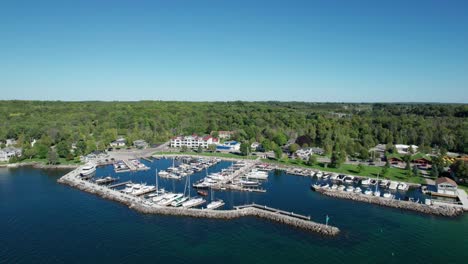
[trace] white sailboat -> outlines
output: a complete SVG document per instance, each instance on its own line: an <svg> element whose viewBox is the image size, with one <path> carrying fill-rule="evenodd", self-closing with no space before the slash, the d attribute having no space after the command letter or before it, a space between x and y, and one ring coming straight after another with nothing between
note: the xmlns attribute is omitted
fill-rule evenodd
<svg viewBox="0 0 468 264"><path fill-rule="evenodd" d="M210 191L211 189L211 201L207 206L206 208L209 209L213 210L219 208L225 204L223 200L220 199L213 201L214 195L213 189L211 187Z"/></svg>

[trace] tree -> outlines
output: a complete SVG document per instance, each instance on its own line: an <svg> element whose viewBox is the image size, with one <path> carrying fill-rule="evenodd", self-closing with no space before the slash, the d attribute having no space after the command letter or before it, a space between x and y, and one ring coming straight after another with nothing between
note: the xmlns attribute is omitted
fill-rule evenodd
<svg viewBox="0 0 468 264"><path fill-rule="evenodd" d="M37 157L41 159L45 159L47 156L48 150L49 152L49 147L41 143L36 143L34 146L35 150L36 148Z"/></svg>
<svg viewBox="0 0 468 264"><path fill-rule="evenodd" d="M240 147L240 151L242 155L247 156L249 155L250 151L250 144L248 142L245 142L241 143Z"/></svg>
<svg viewBox="0 0 468 264"><path fill-rule="evenodd" d="M346 155L344 151L333 151L332 154L331 158L330 165L335 168L339 168L341 165L346 159Z"/></svg>
<svg viewBox="0 0 468 264"><path fill-rule="evenodd" d="M300 147L298 144L294 143L290 145L289 148L290 153L295 153Z"/></svg>
<svg viewBox="0 0 468 264"><path fill-rule="evenodd" d="M412 169L412 174L415 176L419 176L419 170L417 166L415 164Z"/></svg>
<svg viewBox="0 0 468 264"><path fill-rule="evenodd" d="M181 145L180 152L187 152L188 151L188 147L186 145L183 145L182 147Z"/></svg>
<svg viewBox="0 0 468 264"><path fill-rule="evenodd" d="M282 149L278 146L276 146L274 150L275 158L278 160L282 158L283 154L283 153Z"/></svg>
<svg viewBox="0 0 468 264"><path fill-rule="evenodd" d="M383 167L382 167L381 171L381 175L384 176L386 176L388 172L389 168L390 167L385 166Z"/></svg>
<svg viewBox="0 0 468 264"><path fill-rule="evenodd" d="M261 144L262 146L264 151L269 151L274 149L272 145L272 142L270 140L266 139L264 140L263 140Z"/></svg>
<svg viewBox="0 0 468 264"><path fill-rule="evenodd" d="M215 144L211 144L209 145L208 146L208 150L212 152L215 152L217 147Z"/></svg>
<svg viewBox="0 0 468 264"><path fill-rule="evenodd" d="M430 175L435 178L438 178L439 176L439 169L437 165L435 164L433 164L431 170Z"/></svg>
<svg viewBox="0 0 468 264"><path fill-rule="evenodd" d="M203 152L203 148L200 144L197 149L198 154L199 153L202 153Z"/></svg>
<svg viewBox="0 0 468 264"><path fill-rule="evenodd" d="M53 165L57 164L58 160L58 156L56 151L54 149L50 149L47 155L48 164L52 164Z"/></svg>
<svg viewBox="0 0 468 264"><path fill-rule="evenodd" d="M23 155L30 159L31 159L35 156L37 155L37 149L35 148L27 148L26 150L25 148Z"/></svg>
<svg viewBox="0 0 468 264"><path fill-rule="evenodd" d="M455 174L456 177L463 179L468 179L468 168L467 163L462 160L458 160L451 164L450 167L451 171Z"/></svg>
<svg viewBox="0 0 468 264"><path fill-rule="evenodd" d="M286 144L288 140L287 136L284 133L280 132L278 133L274 136L273 141L280 146L282 146Z"/></svg>
<svg viewBox="0 0 468 264"><path fill-rule="evenodd" d="M78 150L80 154L85 154L86 152L87 146L85 141L83 140L79 140L76 145L77 149Z"/></svg>
<svg viewBox="0 0 468 264"><path fill-rule="evenodd" d="M311 154L308 159L307 164L307 165L311 166L316 164L317 162L317 157L315 155Z"/></svg>
<svg viewBox="0 0 468 264"><path fill-rule="evenodd" d="M57 153L59 156L59 157L63 158L67 157L70 152L70 148L68 144L64 141L61 141L56 145Z"/></svg>
<svg viewBox="0 0 468 264"><path fill-rule="evenodd" d="M360 159L364 160L368 160L369 158L369 152L366 148L362 147L361 149L360 147L360 151L359 155Z"/></svg>

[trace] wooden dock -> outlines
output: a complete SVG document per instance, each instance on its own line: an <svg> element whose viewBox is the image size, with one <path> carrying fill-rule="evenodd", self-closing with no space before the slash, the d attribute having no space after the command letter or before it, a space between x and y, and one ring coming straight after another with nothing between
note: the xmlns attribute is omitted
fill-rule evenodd
<svg viewBox="0 0 468 264"><path fill-rule="evenodd" d="M310 216L300 215L302 214L296 214L292 212L289 212L282 210L270 207L264 205L260 205L253 203L251 204L244 205L238 206L234 206L235 209L241 209L245 208L252 207L263 210L288 216L298 218L304 220L309 220L311 219Z"/></svg>
<svg viewBox="0 0 468 264"><path fill-rule="evenodd" d="M125 185L133 182L131 181L128 181L124 182L111 185L108 186L108 188L114 188Z"/></svg>

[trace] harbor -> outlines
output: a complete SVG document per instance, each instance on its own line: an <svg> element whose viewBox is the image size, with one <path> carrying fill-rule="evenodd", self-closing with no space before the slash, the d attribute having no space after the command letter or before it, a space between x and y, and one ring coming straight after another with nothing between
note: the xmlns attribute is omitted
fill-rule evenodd
<svg viewBox="0 0 468 264"><path fill-rule="evenodd" d="M314 232L329 236L335 236L339 234L339 229L333 226L314 222L307 218L298 214L292 214L282 210L258 206L254 204L240 207L228 210L222 210L200 209L166 206L161 206L146 199L139 195L131 195L113 188L108 188L107 186L101 185L82 179L80 173L80 169L76 169L61 177L58 181L60 183L68 185L86 192L98 195L106 199L116 201L126 205L130 208L139 212L149 214L171 215L178 216L184 216L198 218L232 219L249 216L252 216L291 226L297 228Z"/></svg>

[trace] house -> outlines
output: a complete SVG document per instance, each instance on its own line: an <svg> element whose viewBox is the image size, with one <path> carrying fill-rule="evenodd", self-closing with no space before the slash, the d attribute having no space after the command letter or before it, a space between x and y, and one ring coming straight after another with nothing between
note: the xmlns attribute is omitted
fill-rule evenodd
<svg viewBox="0 0 468 264"><path fill-rule="evenodd" d="M256 151L261 151L263 149L261 144L258 142L253 142L251 145L251 150Z"/></svg>
<svg viewBox="0 0 468 264"><path fill-rule="evenodd" d="M120 138L119 138L116 140L110 143L110 146L113 147L125 147L126 145L126 140L122 137Z"/></svg>
<svg viewBox="0 0 468 264"><path fill-rule="evenodd" d="M14 139L7 139L6 142L6 144L5 144L7 147L16 145L17 143L18 142Z"/></svg>
<svg viewBox="0 0 468 264"><path fill-rule="evenodd" d="M172 138L170 144L170 146L175 148L179 148L183 146L194 149L199 147L200 146L203 148L208 148L208 146L214 144L218 144L219 140L218 138L215 138L211 136L199 136L195 134L194 135L188 136L177 136Z"/></svg>
<svg viewBox="0 0 468 264"><path fill-rule="evenodd" d="M220 151L239 151L240 149L240 143L236 141L227 141L223 144L218 145L216 149Z"/></svg>
<svg viewBox="0 0 468 264"><path fill-rule="evenodd" d="M230 139L235 132L233 131L213 131L209 134L212 135L216 132L218 133L218 138L221 139Z"/></svg>
<svg viewBox="0 0 468 264"><path fill-rule="evenodd" d="M22 149L21 148L7 147L8 148L0 149L0 162L6 162L10 160L10 158L15 157L13 156L20 157L22 153Z"/></svg>
<svg viewBox="0 0 468 264"><path fill-rule="evenodd" d="M148 143L144 140L143 140L139 139L141 140L136 140L133 142L133 146L140 149L144 149L148 147Z"/></svg>
<svg viewBox="0 0 468 264"><path fill-rule="evenodd" d="M413 150L413 153L416 153L418 149L418 146L414 145L408 145L400 144L396 144L395 147L396 148L398 153L401 154L408 154L410 152L410 148L414 149Z"/></svg>
<svg viewBox="0 0 468 264"><path fill-rule="evenodd" d="M456 182L449 178L445 177L441 177L440 179L439 177L436 181L437 192L441 194L456 195L458 195L457 190L457 186Z"/></svg>

